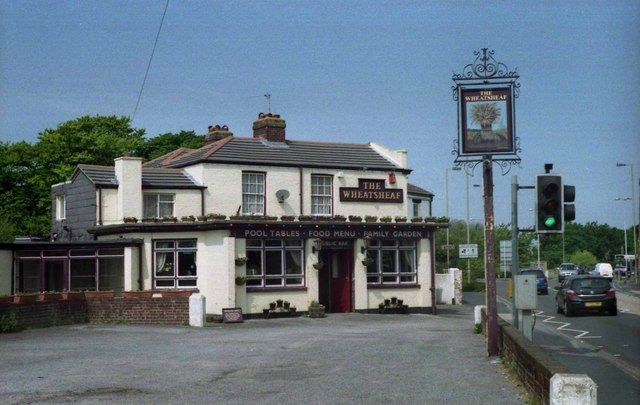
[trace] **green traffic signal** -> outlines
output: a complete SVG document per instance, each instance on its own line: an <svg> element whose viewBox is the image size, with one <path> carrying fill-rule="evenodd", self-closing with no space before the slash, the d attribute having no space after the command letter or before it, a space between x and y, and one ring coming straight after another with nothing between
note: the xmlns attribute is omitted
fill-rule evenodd
<svg viewBox="0 0 640 405"><path fill-rule="evenodd" d="M553 228L556 224L556 218L552 216L550 216L546 218L544 222L545 227L549 228Z"/></svg>

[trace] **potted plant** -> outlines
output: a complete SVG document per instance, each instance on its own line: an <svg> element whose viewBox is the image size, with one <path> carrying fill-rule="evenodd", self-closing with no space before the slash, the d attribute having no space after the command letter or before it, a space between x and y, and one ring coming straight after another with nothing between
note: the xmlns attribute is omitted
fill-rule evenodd
<svg viewBox="0 0 640 405"><path fill-rule="evenodd" d="M37 300L40 301L52 301L61 300L62 298L62 294L61 292L53 291L45 291L47 292L42 292L38 294L38 296Z"/></svg>
<svg viewBox="0 0 640 405"><path fill-rule="evenodd" d="M311 301L311 302L309 306L309 317L312 318L321 318L325 317L325 307L317 301Z"/></svg>
<svg viewBox="0 0 640 405"><path fill-rule="evenodd" d="M231 220L239 220L250 219L253 218L249 216L237 215L232 215L228 218Z"/></svg>
<svg viewBox="0 0 640 405"><path fill-rule="evenodd" d="M312 221L313 219L313 217L309 215L302 215L298 217L299 221Z"/></svg>
<svg viewBox="0 0 640 405"><path fill-rule="evenodd" d="M32 303L36 301L38 297L38 293L19 293L15 295L14 294L13 301L15 303Z"/></svg>
<svg viewBox="0 0 640 405"><path fill-rule="evenodd" d="M367 256L362 260L362 264L366 267L370 266L373 263L373 259L368 256Z"/></svg>
<svg viewBox="0 0 640 405"><path fill-rule="evenodd" d="M274 311L276 308L276 304L275 302L271 302L270 304L269 302L269 310Z"/></svg>
<svg viewBox="0 0 640 405"><path fill-rule="evenodd" d="M391 222L392 221L392 217L390 216L384 216L380 218L380 222L387 223Z"/></svg>
<svg viewBox="0 0 640 405"><path fill-rule="evenodd" d="M141 299L145 299L152 298L152 297L154 293L152 290L137 290L135 291L123 291L122 293L122 297L124 298Z"/></svg>
<svg viewBox="0 0 640 405"><path fill-rule="evenodd" d="M417 223L422 222L423 218L418 216L414 217L411 220L412 223Z"/></svg>
<svg viewBox="0 0 640 405"><path fill-rule="evenodd" d="M195 222L195 218L196 219L193 215L190 215L186 216L182 216L181 219L182 222Z"/></svg>
<svg viewBox="0 0 640 405"><path fill-rule="evenodd" d="M365 222L377 222L377 216L373 216L367 215L364 218Z"/></svg>
<svg viewBox="0 0 640 405"><path fill-rule="evenodd" d="M206 216L208 220L224 220L226 219L226 215L215 213L208 213Z"/></svg>
<svg viewBox="0 0 640 405"><path fill-rule="evenodd" d="M437 222L437 218L432 216L429 216L424 218L424 222L429 223L435 223Z"/></svg>
<svg viewBox="0 0 640 405"><path fill-rule="evenodd" d="M396 216L395 218L395 222L399 223L403 223L407 221L407 217L403 216Z"/></svg>
<svg viewBox="0 0 640 405"><path fill-rule="evenodd" d="M384 299L384 305L387 307L391 306L390 305L390 299Z"/></svg>
<svg viewBox="0 0 640 405"><path fill-rule="evenodd" d="M437 223L449 223L449 218L445 216L440 216L442 217L437 217L436 220Z"/></svg>
<svg viewBox="0 0 640 405"><path fill-rule="evenodd" d="M167 216L162 218L162 222L167 223L174 223L178 221L177 217L171 216Z"/></svg>
<svg viewBox="0 0 640 405"><path fill-rule="evenodd" d="M342 215L334 215L333 219L338 222L342 222L346 221L346 217Z"/></svg>
<svg viewBox="0 0 640 405"><path fill-rule="evenodd" d="M362 221L362 217L357 215L349 215L349 217L348 217L350 222L360 222Z"/></svg>
<svg viewBox="0 0 640 405"><path fill-rule="evenodd" d="M155 223L157 219L154 217L146 217L142 219L143 224L144 223Z"/></svg>
<svg viewBox="0 0 640 405"><path fill-rule="evenodd" d="M397 298L396 296L392 296L390 300L391 305L396 305L397 303Z"/></svg>
<svg viewBox="0 0 640 405"><path fill-rule="evenodd" d="M137 218L135 217L129 216L131 217L124 217L123 219L124 223L137 223Z"/></svg>
<svg viewBox="0 0 640 405"><path fill-rule="evenodd" d="M239 276L235 278L235 284L239 286L245 285L246 283L246 277L240 276Z"/></svg>
<svg viewBox="0 0 640 405"><path fill-rule="evenodd" d="M240 255L235 258L235 263L237 266L241 266L245 265L248 260L248 258L247 257L243 255Z"/></svg>
<svg viewBox="0 0 640 405"><path fill-rule="evenodd" d="M277 299L276 302L277 309L278 308L282 308L283 306L283 302L285 302L281 299Z"/></svg>
<svg viewBox="0 0 640 405"><path fill-rule="evenodd" d="M290 308L290 302L286 301L283 302L283 307L285 310L289 310Z"/></svg>
<svg viewBox="0 0 640 405"><path fill-rule="evenodd" d="M206 222L207 220L207 216L205 215L199 215L195 218L199 221L202 222Z"/></svg>
<svg viewBox="0 0 640 405"><path fill-rule="evenodd" d="M295 216L291 215L284 215L280 217L281 221L293 221L295 220Z"/></svg>
<svg viewBox="0 0 640 405"><path fill-rule="evenodd" d="M324 263L323 261L319 259L318 262L314 263L313 265L314 269L319 270L320 270L324 267Z"/></svg>
<svg viewBox="0 0 640 405"><path fill-rule="evenodd" d="M403 299L397 299L397 306L399 307L403 307Z"/></svg>

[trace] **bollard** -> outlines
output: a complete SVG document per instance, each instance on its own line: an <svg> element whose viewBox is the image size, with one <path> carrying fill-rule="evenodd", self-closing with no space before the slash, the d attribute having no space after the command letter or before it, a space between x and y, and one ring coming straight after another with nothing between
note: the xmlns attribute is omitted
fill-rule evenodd
<svg viewBox="0 0 640 405"><path fill-rule="evenodd" d="M203 327L205 322L205 315L206 301L205 297L199 294L192 294L189 298L189 325L195 327Z"/></svg>
<svg viewBox="0 0 640 405"><path fill-rule="evenodd" d="M593 380L587 375L583 374L563 374L559 373L552 376L550 380L550 405L568 405L572 404L589 405L597 405L597 386Z"/></svg>
<svg viewBox="0 0 640 405"><path fill-rule="evenodd" d="M487 308L486 307L485 305L476 305L474 308L474 323L477 324L481 324L482 322L482 317L481 312L483 308Z"/></svg>

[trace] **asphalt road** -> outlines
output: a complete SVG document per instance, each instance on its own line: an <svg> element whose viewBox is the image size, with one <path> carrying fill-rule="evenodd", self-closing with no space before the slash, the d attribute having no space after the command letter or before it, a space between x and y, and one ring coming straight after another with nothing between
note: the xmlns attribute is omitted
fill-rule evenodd
<svg viewBox="0 0 640 405"><path fill-rule="evenodd" d="M582 314L578 316L569 318L562 314L557 314L555 299L557 280L551 279L549 295L538 295L538 309L533 334L533 341L554 358L575 373L583 373L588 375L598 384L598 403L603 405L612 404L640 404L640 305L618 296L619 316L613 316L597 313ZM500 303L499 312L505 313L504 317L510 320L511 311L510 301L506 300L507 292L507 282L499 279L497 289Z"/></svg>
<svg viewBox="0 0 640 405"><path fill-rule="evenodd" d="M388 315L332 314L322 319L298 318L259 320L203 328L102 324L86 324L29 330L14 334L0 334L0 403L5 404L78 403L157 404L190 404L195 403L240 404L489 404L513 405L525 403L516 386L503 376L499 359L487 357L485 337L473 333L473 306L450 306L440 308L439 315Z"/></svg>

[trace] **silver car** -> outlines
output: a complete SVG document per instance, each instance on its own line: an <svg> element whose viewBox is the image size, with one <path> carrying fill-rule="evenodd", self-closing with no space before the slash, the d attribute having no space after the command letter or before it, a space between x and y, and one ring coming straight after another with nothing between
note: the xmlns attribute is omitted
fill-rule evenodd
<svg viewBox="0 0 640 405"><path fill-rule="evenodd" d="M579 268L576 264L572 263L562 263L559 268L558 279L559 282L561 282L566 278L573 276L578 275L578 272Z"/></svg>

